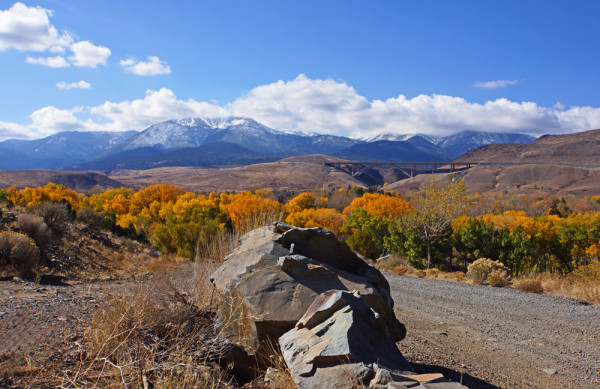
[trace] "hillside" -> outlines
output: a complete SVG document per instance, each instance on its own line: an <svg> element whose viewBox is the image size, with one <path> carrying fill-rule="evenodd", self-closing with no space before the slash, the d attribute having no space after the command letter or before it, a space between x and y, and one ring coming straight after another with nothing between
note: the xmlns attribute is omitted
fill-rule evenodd
<svg viewBox="0 0 600 389"><path fill-rule="evenodd" d="M600 130L592 130L584 132L564 135L546 135L530 144L495 144L483 146L470 151L456 160L458 162L487 162L488 164L474 167L464 172L457 173L459 177L464 177L468 192L492 193L506 191L514 193L538 193L542 195L564 195L568 194L585 195L600 195L600 143ZM414 190L432 179L428 174L396 182L387 187L391 190L404 191ZM439 174L435 177L442 178L448 174Z"/></svg>
<svg viewBox="0 0 600 389"><path fill-rule="evenodd" d="M600 129L561 135L545 135L529 144L494 144L482 146L474 149L456 159L457 162L470 161L508 162L531 163L547 163L554 164L558 163L579 164L600 164Z"/></svg>
<svg viewBox="0 0 600 389"><path fill-rule="evenodd" d="M350 175L334 168L321 165L323 160L329 160L329 157L320 155L289 158L275 162L250 165L242 167L211 169L192 167L167 167L144 170L117 170L110 173L109 177L131 187L141 187L155 183L168 183L178 185L192 191L200 192L219 191L238 191L249 190L267 187L282 190L310 190L318 188L333 188L353 186L365 187L375 184L367 178L354 178Z"/></svg>
<svg viewBox="0 0 600 389"><path fill-rule="evenodd" d="M19 188L30 187L41 187L51 182L63 185L70 189L84 193L94 193L124 186L122 183L110 178L104 174L96 172L66 172L50 170L0 171L0 188L7 188L15 185Z"/></svg>

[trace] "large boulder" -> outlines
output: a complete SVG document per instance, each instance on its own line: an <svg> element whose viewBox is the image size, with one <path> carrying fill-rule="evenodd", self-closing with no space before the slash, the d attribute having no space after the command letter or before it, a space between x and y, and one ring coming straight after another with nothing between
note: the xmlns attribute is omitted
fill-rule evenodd
<svg viewBox="0 0 600 389"><path fill-rule="evenodd" d="M382 367L389 371L407 374L414 374L413 369L399 351L394 341L385 334L386 323L369 305L365 299L357 292L330 290L318 296L298 322L295 327L279 338L280 348L294 380L300 389L333 388L349 388L357 385L368 385L376 376L377 371Z"/></svg>
<svg viewBox="0 0 600 389"><path fill-rule="evenodd" d="M293 329L279 337L279 344L285 361L290 370L293 379L299 389L319 389L323 388L340 389L359 387L367 387L371 389L396 389L400 388L427 389L465 389L462 385L448 381L440 374L429 374L417 375L398 349L394 341L385 335L385 324L382 319L359 293L335 290L330 290L319 295Z"/></svg>
<svg viewBox="0 0 600 389"><path fill-rule="evenodd" d="M318 295L332 289L358 292L371 309L380 316L379 329L383 335L395 341L401 340L406 334L405 327L396 319L388 282L379 271L361 259L329 231L319 228L297 228L279 222L272 226L253 230L240 239L241 245L229 254L221 267L211 276L211 280L223 296L217 323L221 333L233 343L241 347L249 354L254 354L267 340L275 343L280 336L292 329Z"/></svg>

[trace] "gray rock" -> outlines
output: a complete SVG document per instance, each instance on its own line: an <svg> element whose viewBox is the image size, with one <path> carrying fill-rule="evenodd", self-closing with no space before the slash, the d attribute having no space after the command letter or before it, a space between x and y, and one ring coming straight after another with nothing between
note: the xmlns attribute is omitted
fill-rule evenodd
<svg viewBox="0 0 600 389"><path fill-rule="evenodd" d="M379 271L362 260L344 244L338 241L332 233L320 228L296 228L283 223L277 223L271 227L264 227L251 231L240 239L241 245L230 253L221 267L211 276L211 280L223 296L216 325L224 336L253 355L265 340L276 341L279 336L292 329L318 295L329 290L356 290L368 304L381 318L380 332L397 342L405 336L405 328L395 317L388 281Z"/></svg>
<svg viewBox="0 0 600 389"><path fill-rule="evenodd" d="M386 334L384 318L377 314L363 297L356 293L338 290L331 290L319 295L293 329L281 336L279 342L284 358L299 389L324 388L347 388L356 385L367 385L377 377L377 370L382 365L390 376L390 372L412 374L412 368L399 351L394 341ZM385 380L383 370L379 370L379 380Z"/></svg>

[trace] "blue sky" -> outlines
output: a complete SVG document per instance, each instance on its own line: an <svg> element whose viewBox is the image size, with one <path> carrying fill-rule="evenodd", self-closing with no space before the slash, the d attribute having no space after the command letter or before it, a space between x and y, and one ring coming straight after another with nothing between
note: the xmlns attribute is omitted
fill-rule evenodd
<svg viewBox="0 0 600 389"><path fill-rule="evenodd" d="M590 1L272 1L161 1L59 0L14 2L0 0L0 140L13 137L37 138L65 130L142 130L155 122L188 116L248 116L277 129L296 129L354 136L369 136L384 132L446 135L463 130L539 133L561 133L600 128L600 54L599 1Z"/></svg>

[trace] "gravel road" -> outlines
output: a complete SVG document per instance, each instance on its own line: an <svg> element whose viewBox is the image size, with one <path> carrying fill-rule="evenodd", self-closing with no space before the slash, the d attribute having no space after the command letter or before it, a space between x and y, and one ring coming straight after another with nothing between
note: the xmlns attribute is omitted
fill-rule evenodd
<svg viewBox="0 0 600 389"><path fill-rule="evenodd" d="M431 279L423 279L385 274L390 283L398 319L406 325L408 333L406 338L397 345L418 372L441 371L449 378L460 381L472 388L600 388L600 306L595 306L576 300L521 292L513 289L495 288Z"/></svg>

